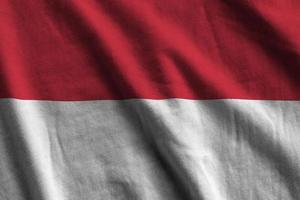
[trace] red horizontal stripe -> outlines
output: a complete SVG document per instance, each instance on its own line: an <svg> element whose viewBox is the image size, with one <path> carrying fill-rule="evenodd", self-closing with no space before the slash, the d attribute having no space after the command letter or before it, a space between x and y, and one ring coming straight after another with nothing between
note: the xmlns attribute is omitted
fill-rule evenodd
<svg viewBox="0 0 300 200"><path fill-rule="evenodd" d="M215 0L206 1L202 0L116 0L98 1L94 0L16 1L2 0L0 4L1 23L0 28L0 98L59 100L79 100L145 98L155 99L174 98L201 99L235 98L244 99L264 99L293 100L300 99L300 3L296 1L279 1L275 0L263 1Z"/></svg>

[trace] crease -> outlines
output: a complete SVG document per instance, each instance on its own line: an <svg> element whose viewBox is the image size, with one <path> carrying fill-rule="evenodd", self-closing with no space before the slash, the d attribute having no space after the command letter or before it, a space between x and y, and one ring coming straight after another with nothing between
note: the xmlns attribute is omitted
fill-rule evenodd
<svg viewBox="0 0 300 200"><path fill-rule="evenodd" d="M250 146L253 151L257 153L256 155L268 160L271 164L270 167L273 167L278 172L285 182L290 195L294 199L298 199L300 196L300 173L292 159L287 155L289 155L286 150L279 141L269 136L264 127L258 121L255 123L250 113L251 111L247 111L238 107L233 104L228 103L228 101L224 101L224 106L233 109L233 112L242 117L237 117L234 119L248 119L244 123L249 127L251 127L251 131L245 135L244 131L237 127L237 134L244 134L239 138L244 142ZM218 111L211 106L207 107L213 115L214 114L215 118L219 120L219 116ZM266 118L268 117L261 112L259 113L265 115L261 118ZM276 129L273 130L276 131Z"/></svg>
<svg viewBox="0 0 300 200"><path fill-rule="evenodd" d="M216 32L215 25L214 27L213 20L212 21L211 16L208 11L207 4L209 0L205 0L203 4L203 8L205 15L206 18L210 28L210 33L211 31L214 41L214 42L218 50L218 55L220 59L220 60L224 62L225 60L225 58L222 53L221 48L222 50L221 45L222 47L221 42Z"/></svg>
<svg viewBox="0 0 300 200"><path fill-rule="evenodd" d="M153 8L144 3L140 3L138 4L143 7L144 14L140 14L140 9L133 7L127 8L132 10L131 14L137 16L144 16L144 21L143 25L147 31L150 27L154 34L163 42L167 45L166 51L170 53L179 57L184 58L188 61L189 65L185 67L191 71L202 79L202 81L209 85L214 85L215 92L221 90L223 94L228 88L223 88L223 84L218 83L221 80L226 80L226 81L233 91L239 91L242 95L240 96L246 97L250 95L244 91L246 90L237 82L233 75L227 72L224 67L216 67L222 64L220 63L213 63L208 59L206 58L206 54L199 49L195 44L185 37L185 32L170 21L165 20L165 24L159 16ZM124 4L123 7L127 7L129 6ZM197 90L193 93L200 93ZM166 34L171 32L172 29L172 34ZM187 50L190 53L186 53Z"/></svg>
<svg viewBox="0 0 300 200"><path fill-rule="evenodd" d="M3 122L9 121L9 123L4 123L6 125L6 130L10 133L9 135L11 147L9 147L9 152L10 150L13 157L12 160L15 160L15 166L18 170L21 175L19 176L23 185L26 199L39 200L45 199L41 186L39 182L35 167L32 161L32 156L28 148L27 142L23 135L22 126L22 122L20 122L19 115L14 102L10 102L6 101L6 111L2 111ZM16 125L13 128L10 124Z"/></svg>
<svg viewBox="0 0 300 200"><path fill-rule="evenodd" d="M101 7L97 7L97 14L92 18L85 13L96 8L87 4L84 4L79 1L74 1L68 4L60 3L49 3L50 11L57 13L65 19L62 23L71 30L75 38L84 51L86 51L89 61L96 67L92 67L101 79L107 80L106 83L111 83L105 85L107 91L110 91L110 95L113 97L125 98L124 90L121 90L121 85L126 85L126 87L132 97L137 96L142 96L143 91L137 90L136 85L138 85L139 80L129 79L127 73L144 80L143 81L147 80L143 70L139 70L139 64L130 52L132 51L131 46L122 32L115 27L119 27L112 19L105 15ZM104 24L100 25L98 21L105 22L106 28L111 30L110 34L107 34L103 28ZM116 47L113 42L117 40L123 42ZM147 89L154 89L152 88L148 88L150 84L146 85ZM55 15L57 21L61 20ZM127 70L122 70L125 66ZM63 8L63 12L59 10ZM96 22L94 18L98 18Z"/></svg>
<svg viewBox="0 0 300 200"><path fill-rule="evenodd" d="M40 104L33 104L30 102L26 102L26 104L21 106L15 99L11 101L7 101L6 111L10 117L10 123L6 124L13 124L12 139L12 143L18 146L14 147L18 149L17 160L18 158L21 172L24 176L27 182L30 199L37 200L64 200L64 195L54 174L53 163L50 150L50 142L49 133L46 126L45 126L40 108ZM35 120L34 125L32 124L31 120ZM42 118L38 120L37 118Z"/></svg>
<svg viewBox="0 0 300 200"><path fill-rule="evenodd" d="M300 54L296 50L297 48L278 30L273 26L271 22L266 19L253 4L247 1L231 0L219 0L220 4L224 5L224 10L231 14L227 15L233 20L238 22L238 27L242 27L235 31L242 33L248 33L242 36L246 38L255 43L270 59L274 63L273 67L269 69L270 74L275 69L280 74L283 81L289 83L292 91L298 91L299 81L298 75L300 72Z"/></svg>
<svg viewBox="0 0 300 200"><path fill-rule="evenodd" d="M34 195L31 188L27 177L26 177L28 173L26 168L24 165L29 161L24 161L26 160L26 156L24 156L24 151L20 151L20 147L23 145L21 141L16 136L15 132L11 126L9 125L12 123L5 123L9 120L10 121L12 120L10 118L14 119L13 115L14 115L12 112L8 113L4 111L0 107L1 112L0 113L1 123L3 126L5 134L6 139L4 143L5 147L6 150L7 148L9 162L12 163L13 171L15 172L13 175L20 190L23 195L24 199L29 200L34 199ZM39 198L42 195L38 194ZM9 106L5 107L9 109Z"/></svg>
<svg viewBox="0 0 300 200"><path fill-rule="evenodd" d="M176 183L177 187L181 188L181 198L188 200L204 200L204 197L193 177L189 174L182 161L176 154L173 148L169 145L165 145L160 139L162 136L158 134L162 134L169 139L170 139L175 146L184 148L181 143L172 137L171 138L172 131L168 126L163 120L158 122L155 118L164 119L156 115L155 109L151 107L149 103L143 102L138 102L139 104L131 109L134 110L138 116L140 123L143 127L145 138L150 141L153 148L156 152L156 154L164 164ZM158 132L152 130L153 129L162 130ZM146 118L144 113L147 113L147 118ZM147 122L151 121L151 123Z"/></svg>
<svg viewBox="0 0 300 200"><path fill-rule="evenodd" d="M51 141L53 141L53 137L55 141L58 146L55 146L56 152L58 147L60 156L62 156L62 163L61 163L66 171L64 171L64 176L65 174L66 173L70 174L74 184L75 184L78 189L80 189L79 183L76 181L76 177L71 168L72 165L70 159L69 160L61 137L61 133L58 129L60 120L59 117L60 113L59 115L60 110L56 110L54 116L54 123L55 129L51 135ZM52 160L56 160L53 158L52 156ZM49 143L52 144L52 143L53 142Z"/></svg>
<svg viewBox="0 0 300 200"><path fill-rule="evenodd" d="M206 84L215 86L212 93L217 94L220 89L222 94L228 89L219 81L224 80L231 88L231 90L241 92L243 97L249 96L233 76L226 68L216 67L220 64L212 63L209 59L205 58L205 54L192 42L186 37L184 31L166 19L162 20L153 8L144 3L137 2L131 6L120 4L126 10L131 12L126 12L114 4L108 6L103 4L104 8L98 7L97 15L98 21L106 20L111 30L114 37L122 42L121 46L113 47L111 36L108 37L102 29L96 23L95 19L91 19L85 12L95 9L92 5L84 5L77 0L72 3L68 4L50 4L52 12L59 11L60 7L64 8L64 12L59 12L66 20L62 22L73 32L79 43L85 51L89 54L90 62L98 66L93 68L101 78L112 84L105 85L106 90L110 91L111 95L116 97L121 96L125 96L124 91L119 89L125 86L119 87L121 85L126 85L131 97L139 96L143 96L144 91L152 91L152 95L156 96L160 96L161 92L165 95L173 95L174 92L169 90L167 86L168 80L163 75L165 70L156 54L166 51L174 52L173 54L181 57L188 61L187 69L193 73L200 77L201 82L206 82ZM151 52L150 54L154 63L150 64L153 71L145 70L143 68L144 63L135 57L135 52L132 46L129 42L132 36L127 31L117 18L111 16L110 11L113 9L117 9L120 16L127 14L127 18L135 19L139 16L144 16L143 23L136 24L131 22L130 26L135 27L137 32L141 32L146 40L156 40L163 44L161 51ZM144 7L146 13L141 14L135 4ZM126 67L127 74L140 78L136 80L131 79L122 68L122 67ZM147 83L143 85L144 89L142 90L138 83L142 80ZM99 66L101 58L106 61L106 64ZM146 49L152 49L150 44L144 43ZM197 90L193 90L193 94L202 94ZM124 50L124 44L130 49ZM125 51L127 58L124 58ZM76 20L76 25L72 22ZM144 30L152 30L147 32ZM172 34L169 33L172 29ZM175 40L179 42L173 42Z"/></svg>
<svg viewBox="0 0 300 200"><path fill-rule="evenodd" d="M149 119L154 114L149 107L142 102L140 102L137 100L133 100L136 103L132 103L132 100L123 100L126 102L126 109L122 113L126 118L128 123L134 126L140 126L143 131L142 136L146 142L148 147L152 150L151 154L158 160L160 166L161 166L168 178L171 182L172 186L175 190L175 192L178 196L179 199L190 200L200 200L204 199L200 196L195 196L193 190L196 191L199 189L194 185L190 188L191 184L184 184L188 182L189 178L185 177L186 173L174 168L173 164L176 163L176 158L170 159L168 155L164 152L163 148L156 139L157 135L151 131L150 132L148 126L147 119L145 119L144 114L140 111L146 108L146 112L150 115ZM131 113L135 115L137 119L132 121L131 118L127 117L128 113ZM163 127L166 129L163 131L168 131L167 127ZM153 126L154 120L151 123Z"/></svg>

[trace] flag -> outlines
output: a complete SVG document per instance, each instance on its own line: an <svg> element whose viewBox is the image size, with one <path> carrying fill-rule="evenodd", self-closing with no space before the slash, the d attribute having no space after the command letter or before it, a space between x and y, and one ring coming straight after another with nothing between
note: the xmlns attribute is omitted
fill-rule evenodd
<svg viewBox="0 0 300 200"><path fill-rule="evenodd" d="M26 0L1 0L0 8L0 199L19 200L94 200L98 199L109 200L255 200L259 199L284 200L300 199L300 36L300 2L295 0L129 0Z"/></svg>

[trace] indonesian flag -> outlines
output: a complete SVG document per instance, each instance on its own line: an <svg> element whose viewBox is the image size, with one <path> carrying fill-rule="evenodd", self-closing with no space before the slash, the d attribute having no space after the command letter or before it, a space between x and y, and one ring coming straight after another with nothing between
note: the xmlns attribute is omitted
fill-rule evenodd
<svg viewBox="0 0 300 200"><path fill-rule="evenodd" d="M296 0L47 0L0 0L0 200L7 200L300 200L300 1Z"/></svg>

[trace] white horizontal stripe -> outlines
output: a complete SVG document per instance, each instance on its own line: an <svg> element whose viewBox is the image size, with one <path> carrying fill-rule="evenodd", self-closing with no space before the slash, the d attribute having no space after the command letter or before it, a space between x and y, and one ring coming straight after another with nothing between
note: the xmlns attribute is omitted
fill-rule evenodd
<svg viewBox="0 0 300 200"><path fill-rule="evenodd" d="M113 200L124 199L158 200L175 199L243 200L258 199L287 200L300 198L300 102L296 101L225 100L184 100L180 99L164 100L139 100L64 102L3 99L0 104L0 199L11 199L15 200L30 199L60 200L105 199Z"/></svg>

